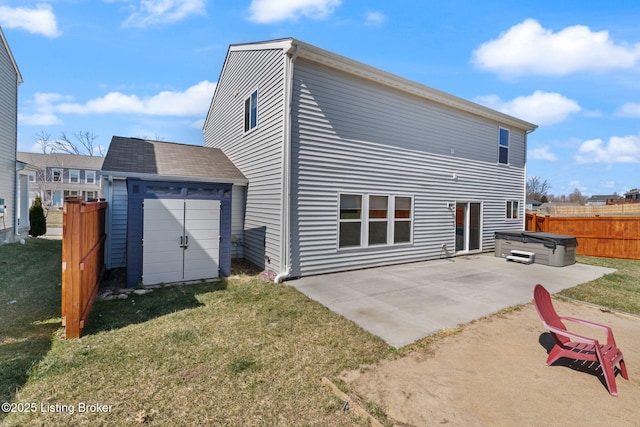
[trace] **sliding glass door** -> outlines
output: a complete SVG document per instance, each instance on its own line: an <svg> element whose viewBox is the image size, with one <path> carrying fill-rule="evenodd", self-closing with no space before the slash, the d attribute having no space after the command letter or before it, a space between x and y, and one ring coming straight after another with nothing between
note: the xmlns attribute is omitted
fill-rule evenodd
<svg viewBox="0 0 640 427"><path fill-rule="evenodd" d="M456 205L456 245L455 249L456 253L472 252L481 250L481 237L482 211L480 202L458 202Z"/></svg>

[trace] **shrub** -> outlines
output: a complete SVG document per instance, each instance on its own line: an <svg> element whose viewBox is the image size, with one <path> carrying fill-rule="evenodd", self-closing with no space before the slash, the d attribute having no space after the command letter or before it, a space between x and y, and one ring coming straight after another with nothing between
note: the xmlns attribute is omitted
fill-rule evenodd
<svg viewBox="0 0 640 427"><path fill-rule="evenodd" d="M29 214L30 228L29 234L34 237L37 237L46 234L46 220L40 197L37 196L29 210Z"/></svg>

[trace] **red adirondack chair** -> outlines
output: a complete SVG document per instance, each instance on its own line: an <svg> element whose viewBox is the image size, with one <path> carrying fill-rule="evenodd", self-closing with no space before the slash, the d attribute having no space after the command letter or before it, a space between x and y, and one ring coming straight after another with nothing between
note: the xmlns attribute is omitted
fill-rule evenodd
<svg viewBox="0 0 640 427"><path fill-rule="evenodd" d="M608 391L613 396L617 396L617 388L615 380L615 368L617 364L623 378L629 380L621 349L617 348L611 328L607 326L576 318L559 316L553 306L549 292L542 285L537 284L534 289L534 303L538 313L545 327L551 334L555 340L555 344L548 356L546 364L550 365L562 357L570 358L576 360L597 362L600 364ZM607 344L601 344L597 340L569 332L562 321L571 322L599 329L607 333Z"/></svg>

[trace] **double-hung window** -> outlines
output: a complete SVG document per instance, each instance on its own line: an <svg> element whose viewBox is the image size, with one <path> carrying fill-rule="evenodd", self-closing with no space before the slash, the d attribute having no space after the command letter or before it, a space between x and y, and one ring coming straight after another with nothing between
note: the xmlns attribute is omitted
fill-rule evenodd
<svg viewBox="0 0 640 427"><path fill-rule="evenodd" d="M412 239L413 201L411 196L352 194L340 194L339 201L338 248L369 247L411 243Z"/></svg>
<svg viewBox="0 0 640 427"><path fill-rule="evenodd" d="M258 114L258 92L256 89L250 96L245 99L244 108L244 131L247 132L253 129L257 126Z"/></svg>
<svg viewBox="0 0 640 427"><path fill-rule="evenodd" d="M519 215L519 202L514 200L510 201L506 201L506 218L509 219L518 219Z"/></svg>
<svg viewBox="0 0 640 427"><path fill-rule="evenodd" d="M86 170L85 173L85 183L88 184L95 184L96 176L96 171L88 170Z"/></svg>
<svg viewBox="0 0 640 427"><path fill-rule="evenodd" d="M509 143L510 143L509 139L510 133L508 129L503 128L499 128L498 158L500 164L509 164Z"/></svg>
<svg viewBox="0 0 640 427"><path fill-rule="evenodd" d="M63 176L63 171L64 170L55 168L53 169L52 170L52 182L62 182Z"/></svg>
<svg viewBox="0 0 640 427"><path fill-rule="evenodd" d="M69 182L72 183L79 183L80 181L80 171L71 169L70 171L69 169Z"/></svg>

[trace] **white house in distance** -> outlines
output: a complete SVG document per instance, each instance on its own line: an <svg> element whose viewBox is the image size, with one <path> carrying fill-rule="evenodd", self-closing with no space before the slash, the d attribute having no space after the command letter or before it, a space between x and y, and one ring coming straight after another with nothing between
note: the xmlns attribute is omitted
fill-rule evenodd
<svg viewBox="0 0 640 427"><path fill-rule="evenodd" d="M19 217L20 213L18 201L21 164L16 163L17 133L17 110L18 88L23 80L2 29L0 27L0 243L14 240L15 236L20 232Z"/></svg>
<svg viewBox="0 0 640 427"><path fill-rule="evenodd" d="M203 130L206 147L220 148L248 180L248 186L234 185L233 198L244 200L240 221L234 221L233 238L242 243L244 258L272 272L278 281L285 278L494 250L494 231L524 228L526 144L527 134L535 130L535 125L291 38L235 45L229 47Z"/></svg>

